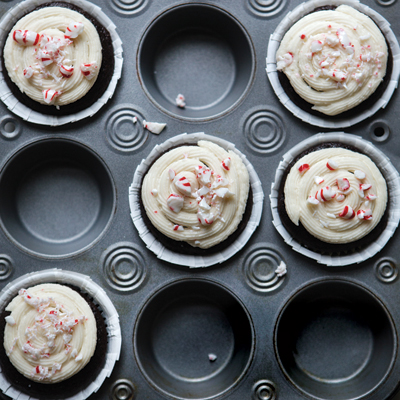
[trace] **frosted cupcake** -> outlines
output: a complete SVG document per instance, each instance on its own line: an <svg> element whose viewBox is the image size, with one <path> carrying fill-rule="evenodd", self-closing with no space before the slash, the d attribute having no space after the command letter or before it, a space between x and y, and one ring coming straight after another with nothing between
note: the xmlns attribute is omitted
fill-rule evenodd
<svg viewBox="0 0 400 400"><path fill-rule="evenodd" d="M398 223L398 218L387 210L399 208L398 200L389 195L399 189L399 175L392 165L380 152L367 142L350 135L336 133L320 136L304 141L283 157L289 161L281 163L276 178L271 196L271 204L273 211L274 223L286 241L296 250L329 265L344 265L364 260L380 250L391 236ZM377 165L377 161L379 166L385 165L384 175ZM363 154L362 149L367 149L369 154Z"/></svg>
<svg viewBox="0 0 400 400"><path fill-rule="evenodd" d="M211 265L224 260L227 254L231 254L230 247L237 242L235 252L244 245L255 228L261 214L256 213L253 207L259 210L262 196L259 185L259 181L250 165L243 155L236 150L232 144L203 134L179 135L162 145L163 151L157 149L156 154L151 154L148 161L136 171L134 182L131 188L131 205L132 217L136 226L142 228L137 222L138 210L146 229L139 231L143 239L148 232L165 248L176 254L181 253L183 265L197 266L190 263L191 257L198 257L198 262Z"/></svg>
<svg viewBox="0 0 400 400"><path fill-rule="evenodd" d="M0 362L3 376L12 386L14 390L39 398L66 398L76 395L85 390L90 383L98 380L109 356L107 322L101 310L92 297L76 286L53 283L46 283L27 287L21 287L16 295L5 307L0 317L0 337L3 344L0 351ZM2 292L3 304L19 285L15 285L8 293ZM83 275L68 272L75 275L72 279L86 281ZM109 311L116 315L116 311L110 308L104 313L110 318ZM105 376L100 378L99 386ZM50 270L53 275L55 270Z"/></svg>
<svg viewBox="0 0 400 400"><path fill-rule="evenodd" d="M293 26L282 22L285 27L277 28L278 33L288 27L281 40L274 40L274 35L278 38L281 34L275 34L271 36L267 62L267 72L273 87L283 103L297 116L315 125L332 127L339 126L349 126L367 117L386 105L395 87L390 80L398 81L398 71L394 70L396 76L392 76L393 66L393 56L399 53L399 47L396 40L392 41L394 35L389 26L376 12L360 4L353 4L358 10L345 4L338 7L320 7L315 9L316 3L305 4L304 9L295 9L291 20L299 18ZM375 16L384 28L385 36L373 20ZM386 35L391 45L387 46ZM327 5L320 1L316 4ZM272 65L272 57L276 58ZM283 88L285 94L280 95Z"/></svg>
<svg viewBox="0 0 400 400"><path fill-rule="evenodd" d="M63 2L38 4L28 0L23 5L24 15L9 29L3 50L3 74L8 87L16 99L28 108L44 115L55 116L66 116L76 114L82 110L90 108L106 93L106 98L110 97L120 72L120 62L115 57L115 51L120 58L122 50L115 39L116 34L114 30L110 32L99 20L101 14L95 13L96 17L76 5ZM2 25L11 25L8 21L3 20ZM115 82L111 84L112 76L116 76ZM118 45L114 48L113 42ZM50 116L49 121L53 121Z"/></svg>

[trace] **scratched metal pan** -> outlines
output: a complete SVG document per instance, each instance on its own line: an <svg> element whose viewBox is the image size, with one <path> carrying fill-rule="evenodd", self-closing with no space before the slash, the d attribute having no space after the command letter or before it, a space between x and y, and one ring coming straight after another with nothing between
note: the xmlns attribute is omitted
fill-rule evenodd
<svg viewBox="0 0 400 400"><path fill-rule="evenodd" d="M162 261L146 248L130 218L128 191L136 168L155 146L181 133L203 132L231 142L248 158L261 180L264 192L268 194L283 154L322 129L301 121L281 104L268 80L265 67L269 38L286 14L300 4L300 0L180 1L172 0L95 0L116 26L123 45L124 66L114 95L93 117L56 127L35 125L16 116L0 102L0 288L26 273L54 268L84 273L104 288L119 313L122 333L122 353L111 375L90 399L137 400L175 399L284 400L318 399L335 400L399 400L400 361L398 351L398 332L400 328L399 235L397 230L381 252L361 263L344 267L326 267L292 250L273 227L269 201L266 195L260 225L244 248L223 264L194 270ZM397 133L399 94L395 91L388 105L366 120L345 130L370 141L389 158L396 169L400 170L400 137ZM396 0L365 0L365 4L389 20L396 35L400 34L399 5ZM167 127L157 136L142 128L142 120L167 123ZM4 14L18 2L0 0L0 15ZM174 104L179 92L185 95L187 106L182 110ZM280 278L275 271L283 261L288 273Z"/></svg>

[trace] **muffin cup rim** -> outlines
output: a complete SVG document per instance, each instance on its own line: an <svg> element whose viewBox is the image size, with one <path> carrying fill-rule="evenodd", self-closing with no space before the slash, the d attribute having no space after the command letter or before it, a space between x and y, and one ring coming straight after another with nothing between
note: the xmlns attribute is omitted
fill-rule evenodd
<svg viewBox="0 0 400 400"><path fill-rule="evenodd" d="M400 200L393 194L400 193L400 175L387 156L370 142L359 136L342 132L332 132L328 133L320 133L302 141L296 145L283 155L276 172L274 180L271 185L270 204L272 215L272 222L278 232L287 244L291 246L293 250L303 255L329 267L337 267L360 263L372 257L382 250L386 244L393 235L400 221ZM304 151L312 147L325 142L336 142L351 145L359 149L375 163L378 167L385 168L385 172L384 177L389 190L392 194L387 205L387 213L390 206L393 212L390 212L386 228L380 235L377 240L364 248L349 255L343 254L335 255L321 254L305 247L295 240L289 233L283 225L278 210L278 204L279 188L284 172L292 160ZM397 209L397 213L393 211Z"/></svg>
<svg viewBox="0 0 400 400"><path fill-rule="evenodd" d="M296 117L309 124L323 128L328 128L333 129L350 127L372 116L382 108L385 108L397 87L400 75L400 46L395 34L390 27L390 23L376 11L356 0L311 0L302 3L289 12L286 16L279 24L269 39L266 61L266 72L270 83L276 95L281 103ZM276 55L277 50L284 35L294 23L318 7L327 5L347 5L352 7L366 15L372 19L382 32L392 52L393 65L392 72L388 85L381 97L368 109L356 117L341 119L340 114L337 115L337 121L328 121L322 116L315 116L302 109L291 100L286 93L279 80L277 68Z"/></svg>
<svg viewBox="0 0 400 400"><path fill-rule="evenodd" d="M200 132L189 134L185 133L177 135L156 146L150 153L137 167L134 173L133 181L129 188L129 202L132 221L136 228L140 237L145 243L147 248L155 254L160 259L167 262L192 268L207 267L225 262L244 247L260 223L262 213L264 194L262 189L261 182L254 168L245 155L236 148L235 144L223 139ZM197 143L200 140L206 140L214 143L220 146L226 150L232 150L239 156L249 172L250 183L253 193L253 205L250 217L244 230L235 241L221 252L207 256L208 255L186 255L178 253L168 249L158 241L146 226L142 217L140 207L141 185L142 180L152 162L161 156L164 152L177 145L181 145Z"/></svg>
<svg viewBox="0 0 400 400"><path fill-rule="evenodd" d="M15 296L17 290L23 287L29 287L40 284L45 283L71 284L76 286L91 297L97 303L104 318L108 336L107 352L105 359L104 367L93 382L88 382L86 386L82 390L72 397L68 397L68 400L80 400L85 399L98 390L104 382L105 378L110 376L115 364L119 359L122 343L121 329L117 310L103 288L92 280L89 276L77 272L54 268L25 274L8 283L0 292L0 308L4 308ZM26 396L9 382L0 370L0 390L5 394L15 400L21 395ZM32 396L30 400L36 400Z"/></svg>
<svg viewBox="0 0 400 400"><path fill-rule="evenodd" d="M72 114L62 116L46 115L33 110L19 101L12 93L5 81L4 77L7 71L0 70L0 98L10 111L24 120L38 125L55 126L60 126L94 116L113 95L116 89L117 83L121 76L123 61L123 53L122 42L116 30L116 26L107 15L103 12L101 8L86 0L69 0L67 1L89 13L101 23L110 34L114 51L114 71L106 90L96 102L87 108ZM49 0L26 0L17 4L6 13L0 20L0 32L3 34L9 31L22 16L33 7L49 2ZM0 47L3 48L6 40L5 34L0 39Z"/></svg>

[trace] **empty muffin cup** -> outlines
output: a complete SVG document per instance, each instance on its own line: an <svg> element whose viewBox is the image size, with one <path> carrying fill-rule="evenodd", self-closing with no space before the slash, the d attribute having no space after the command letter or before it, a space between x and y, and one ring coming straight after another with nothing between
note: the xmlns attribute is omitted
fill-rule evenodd
<svg viewBox="0 0 400 400"><path fill-rule="evenodd" d="M376 390L389 374L396 356L397 348L395 327L388 311L378 298L368 290L354 283L341 280L330 280L315 283L307 286L296 293L285 306L279 316L275 331L275 351L281 368L288 379L301 391L314 398L330 400L342 400L363 398Z"/></svg>
<svg viewBox="0 0 400 400"><path fill-rule="evenodd" d="M153 102L165 112L184 119L208 119L225 114L239 103L248 91L254 76L255 62L254 50L250 37L239 21L221 8L205 4L184 4L169 9L157 17L146 30L139 45L137 58L139 79L146 93ZM184 96L187 105L179 107L176 100L179 93Z"/></svg>
<svg viewBox="0 0 400 400"><path fill-rule="evenodd" d="M70 255L90 247L102 234L110 223L115 207L115 190L112 178L108 169L104 163L92 150L77 142L64 139L45 139L30 144L17 151L7 162L0 173L0 225L10 240L27 252L44 257L61 257Z"/></svg>
<svg viewBox="0 0 400 400"><path fill-rule="evenodd" d="M176 399L190 399L209 398L225 394L241 380L250 365L254 349L254 334L249 315L244 306L236 296L227 289L217 283L208 280L192 279L173 282L156 293L146 302L137 319L133 338L135 355L141 371L152 386L164 394Z"/></svg>

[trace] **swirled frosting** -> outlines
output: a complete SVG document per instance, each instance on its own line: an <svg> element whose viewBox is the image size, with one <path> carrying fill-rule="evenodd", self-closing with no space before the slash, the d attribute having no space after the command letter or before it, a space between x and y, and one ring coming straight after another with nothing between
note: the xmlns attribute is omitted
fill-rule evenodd
<svg viewBox="0 0 400 400"><path fill-rule="evenodd" d="M95 317L87 302L75 291L65 286L56 284L42 284L26 289L21 289L18 294L5 309L12 313L6 317L6 325L4 335L4 347L11 362L18 371L29 379L44 383L57 383L69 378L78 372L87 364L94 353L97 339L97 333Z"/></svg>
<svg viewBox="0 0 400 400"><path fill-rule="evenodd" d="M277 68L285 73L297 94L309 103L315 105L311 108L327 115L337 115L356 106L373 94L386 74L386 69L388 52L384 36L376 25L369 17L346 5L341 5L333 11L318 11L305 16L293 25L285 35L276 54Z"/></svg>
<svg viewBox="0 0 400 400"><path fill-rule="evenodd" d="M232 151L227 151L215 144L208 141L199 141L196 146L182 146L171 150L164 154L153 164L143 180L142 191L142 200L147 215L154 226L162 233L168 237L178 241L184 241L193 246L207 249L223 241L237 229L245 210L249 189L249 175L247 169L238 155Z"/></svg>
<svg viewBox="0 0 400 400"><path fill-rule="evenodd" d="M12 29L4 47L4 61L9 77L17 86L20 90L32 99L42 104L61 106L74 102L84 96L94 84L101 66L102 58L102 49L98 32L91 22L78 12L62 7L47 7L34 11L21 18Z"/></svg>
<svg viewBox="0 0 400 400"><path fill-rule="evenodd" d="M296 225L302 224L309 233L323 242L334 243L347 243L355 241L370 233L381 219L385 211L387 202L387 189L385 180L376 165L367 156L342 148L331 148L315 151L303 157L294 164L287 177L284 189L286 211L292 222Z"/></svg>

